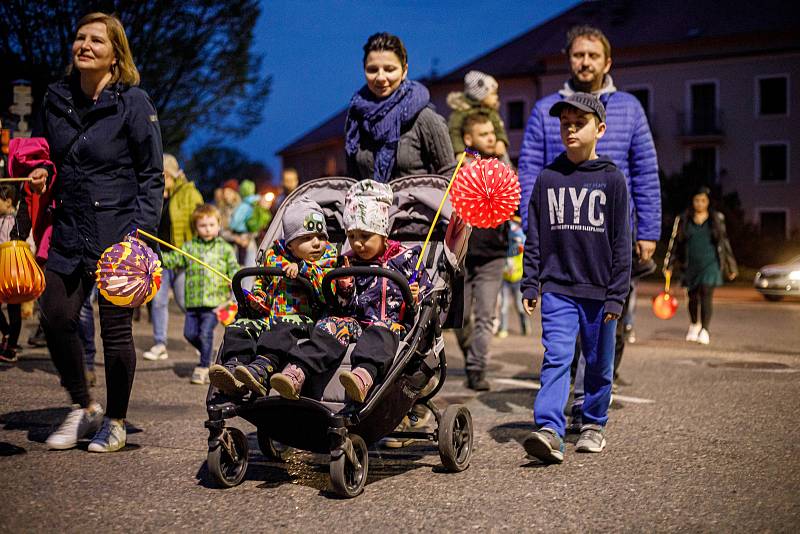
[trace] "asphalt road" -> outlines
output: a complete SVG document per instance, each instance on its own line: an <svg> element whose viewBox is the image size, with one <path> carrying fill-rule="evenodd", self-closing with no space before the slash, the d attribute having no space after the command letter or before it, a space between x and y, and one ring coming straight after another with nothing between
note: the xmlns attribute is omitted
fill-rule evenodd
<svg viewBox="0 0 800 534"><path fill-rule="evenodd" d="M800 302L766 303L748 289L721 292L713 322L711 346L705 347L683 342L687 321L683 298L677 318L659 322L648 309L649 286L641 295L636 325L637 341L627 349L620 374L626 382L613 401L608 430L608 448L601 455L578 455L570 444L563 465L545 467L527 458L519 442L532 428L531 412L542 355L538 324L529 338L515 335L493 342L492 391L476 395L463 387L460 355L452 336L446 337L451 376L437 399L440 404L463 402L471 409L475 427L475 449L469 469L459 474L442 473L436 445L426 442L401 450L371 449L368 485L359 498L341 501L328 493L328 457L295 451L285 463L268 462L258 453L252 426L242 421L234 423L251 435L251 463L244 483L227 491L211 487L205 463L208 433L203 426L205 389L187 382L196 358L181 339L182 318L176 313L170 326L169 359L159 363L139 361L129 416L128 447L119 453L101 455L86 453L86 444L72 451L47 451L43 441L65 416L67 399L45 350L26 348L17 367L0 369L0 532L172 531L444 531L797 531L800 520L800 432L795 411L800 387ZM140 352L151 344L149 324L135 324L135 342ZM93 392L104 402L103 377Z"/></svg>

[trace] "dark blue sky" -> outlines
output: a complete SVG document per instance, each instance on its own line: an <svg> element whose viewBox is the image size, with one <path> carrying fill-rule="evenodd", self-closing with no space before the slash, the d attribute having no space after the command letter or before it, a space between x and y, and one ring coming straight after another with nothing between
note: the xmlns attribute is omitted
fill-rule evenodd
<svg viewBox="0 0 800 534"><path fill-rule="evenodd" d="M437 73L443 74L477 57L574 5L577 0L508 0L480 2L413 0L404 1L376 0L272 0L264 1L255 36L255 49L264 54L264 70L273 76L272 90L265 105L262 123L245 138L235 142L235 146L270 167L275 175L279 174L280 162L275 152L345 107L353 93L363 84L362 47L368 36L379 31L394 33L403 39L409 54L409 76L413 79L429 74L435 62ZM184 150L191 153L208 134L204 132L190 140Z"/></svg>

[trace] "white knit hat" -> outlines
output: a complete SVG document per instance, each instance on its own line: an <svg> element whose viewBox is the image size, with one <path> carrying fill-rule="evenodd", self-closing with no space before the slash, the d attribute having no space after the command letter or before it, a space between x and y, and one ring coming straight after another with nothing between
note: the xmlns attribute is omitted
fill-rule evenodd
<svg viewBox="0 0 800 534"><path fill-rule="evenodd" d="M479 71L474 70L468 72L465 76L464 80L465 86L464 92L467 97L480 102L490 93L498 89L498 83L494 77Z"/></svg>
<svg viewBox="0 0 800 534"><path fill-rule="evenodd" d="M344 226L346 231L361 230L389 237L389 209L393 201L393 194L389 185L372 180L362 180L353 185L349 190L346 196L343 217Z"/></svg>

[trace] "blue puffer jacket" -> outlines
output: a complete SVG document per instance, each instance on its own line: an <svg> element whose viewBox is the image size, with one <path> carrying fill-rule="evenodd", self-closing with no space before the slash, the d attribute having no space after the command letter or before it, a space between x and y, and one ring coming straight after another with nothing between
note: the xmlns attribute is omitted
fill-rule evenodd
<svg viewBox="0 0 800 534"><path fill-rule="evenodd" d="M599 95L606 108L607 120L607 132L598 142L597 153L609 157L626 177L630 199L632 231L636 239L658 241L661 227L661 204L657 157L652 137L645 113L638 100L631 94L620 91L612 91ZM520 209L523 222L523 228L527 228L527 212L534 184L541 171L565 150L560 138L560 123L558 118L549 116L549 110L554 103L564 98L563 90L547 96L536 103L526 126L518 164L518 172L522 190Z"/></svg>

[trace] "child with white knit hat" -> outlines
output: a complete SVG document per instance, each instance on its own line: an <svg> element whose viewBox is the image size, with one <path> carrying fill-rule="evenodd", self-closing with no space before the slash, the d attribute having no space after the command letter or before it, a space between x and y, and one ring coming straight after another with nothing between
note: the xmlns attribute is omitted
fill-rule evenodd
<svg viewBox="0 0 800 534"><path fill-rule="evenodd" d="M507 153L509 141L503 121L498 112L499 108L498 81L490 75L473 69L464 76L464 90L450 93L447 98L447 104L453 110L448 120L448 128L455 153L459 155L465 148L463 137L463 126L467 117L476 113L481 113L489 116L494 128L497 141L495 149L495 155L507 162Z"/></svg>
<svg viewBox="0 0 800 534"><path fill-rule="evenodd" d="M397 350L401 337L407 331L410 314L400 288L393 280L376 275L370 275L341 280L337 286L338 296L346 300L347 316L325 318L317 322L309 342L299 345L290 356L291 363L284 371L273 376L271 380L272 387L285 398L298 398L306 377L311 373L322 373L339 364L350 342L357 340L351 356L352 371L340 374L340 380L349 398L357 402L363 402L375 381L382 379ZM389 210L394 196L389 185L370 180L363 180L353 185L346 196L343 220L351 250L345 254L345 264L378 266L400 273L407 281L412 278L421 247L408 248L389 238ZM427 279L423 278L409 285L416 306L421 284L427 288Z"/></svg>

